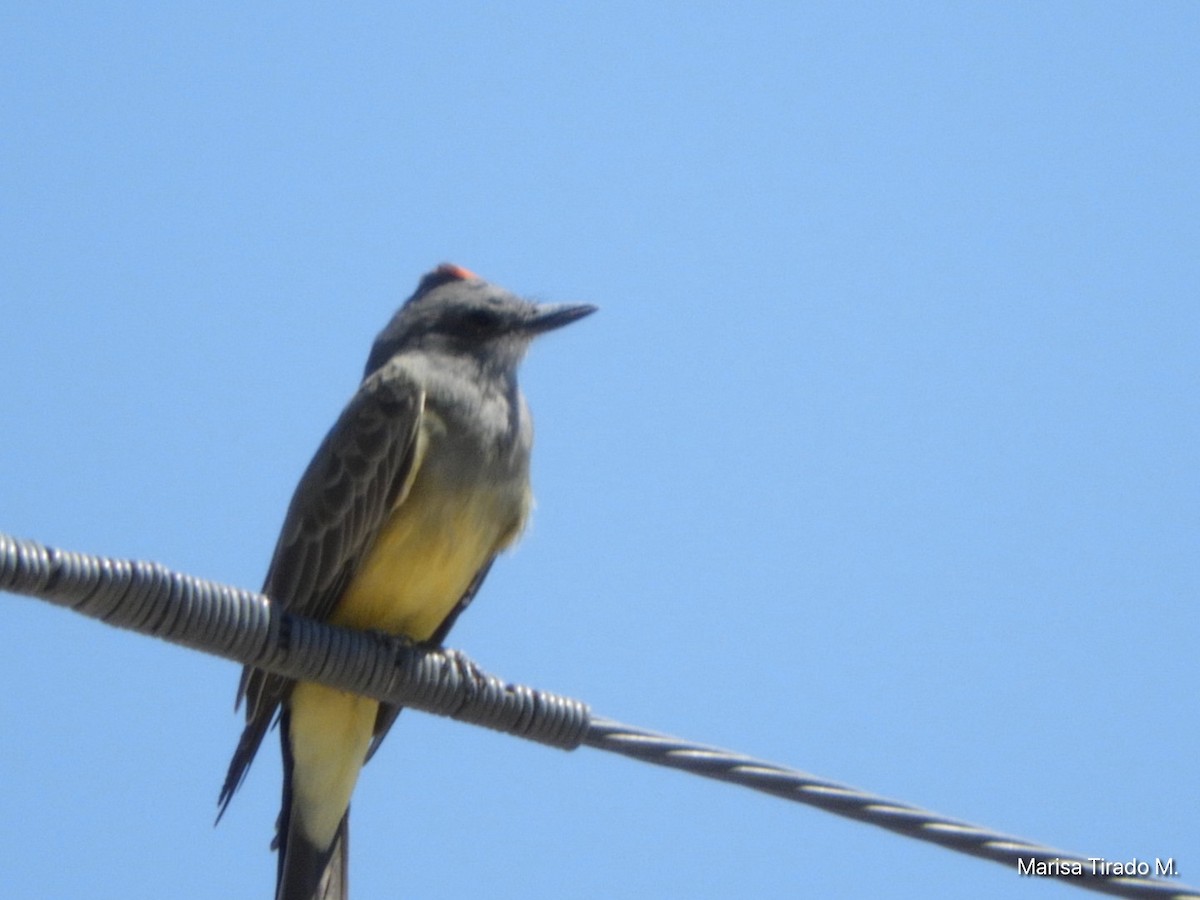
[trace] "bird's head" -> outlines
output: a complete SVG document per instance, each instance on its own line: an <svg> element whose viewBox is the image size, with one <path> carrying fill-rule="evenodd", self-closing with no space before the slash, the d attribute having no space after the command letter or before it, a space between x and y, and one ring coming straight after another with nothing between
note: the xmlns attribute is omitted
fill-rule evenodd
<svg viewBox="0 0 1200 900"><path fill-rule="evenodd" d="M597 307L587 304L540 304L527 300L482 279L467 270L452 264L442 264L422 278L416 290L377 337L363 374L368 375L397 353L418 349L476 358L486 367L504 370L515 369L535 336L574 322L595 311Z"/></svg>

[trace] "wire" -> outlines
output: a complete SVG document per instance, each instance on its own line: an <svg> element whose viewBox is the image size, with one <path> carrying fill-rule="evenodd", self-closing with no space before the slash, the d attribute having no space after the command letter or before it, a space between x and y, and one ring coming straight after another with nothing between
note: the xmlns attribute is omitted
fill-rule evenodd
<svg viewBox="0 0 1200 900"><path fill-rule="evenodd" d="M472 723L568 750L587 746L761 791L1010 867L1015 873L1051 876L1075 886L1120 897L1200 900L1200 890L1145 874L1133 877L1108 875L1096 859L1060 851L943 816L761 760L681 740L593 715L585 703L565 696L502 682L457 651L423 648L399 638L351 630L287 614L262 595L177 573L159 564L100 557L61 550L0 534L0 590L30 595L124 628L290 677L310 681Z"/></svg>
<svg viewBox="0 0 1200 900"><path fill-rule="evenodd" d="M1079 887L1126 898L1197 898L1200 892L1183 884L1146 877L1114 877L1103 874L1102 860L1057 850L997 832L778 765L717 748L705 746L594 716L583 744L647 762L738 785L811 806L963 853L1006 865L1016 873L1044 874ZM1174 867L1173 859L1162 862L1163 867Z"/></svg>

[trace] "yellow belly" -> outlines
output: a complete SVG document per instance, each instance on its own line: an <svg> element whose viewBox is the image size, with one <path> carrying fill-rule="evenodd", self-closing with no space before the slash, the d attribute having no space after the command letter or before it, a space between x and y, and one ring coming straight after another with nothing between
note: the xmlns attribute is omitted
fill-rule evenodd
<svg viewBox="0 0 1200 900"><path fill-rule="evenodd" d="M427 486L418 481L403 502L394 510L329 620L339 625L403 635L418 641L427 640L450 614L481 567L517 536L524 518L523 508L516 516L489 491L447 496L444 491L435 499Z"/></svg>
<svg viewBox="0 0 1200 900"><path fill-rule="evenodd" d="M480 490L469 495L430 490L428 483L419 479L391 515L330 618L333 624L403 635L420 642L430 638L454 608L483 564L518 537L529 507L528 493L515 506L507 496ZM293 759L294 810L309 838L321 847L329 844L348 805L373 732L378 706L376 701L310 683L296 683L289 701Z"/></svg>
<svg viewBox="0 0 1200 900"><path fill-rule="evenodd" d="M321 847L328 847L348 806L372 736L378 708L377 701L308 682L299 682L294 687L289 701L291 749L293 757L292 812L310 841Z"/></svg>

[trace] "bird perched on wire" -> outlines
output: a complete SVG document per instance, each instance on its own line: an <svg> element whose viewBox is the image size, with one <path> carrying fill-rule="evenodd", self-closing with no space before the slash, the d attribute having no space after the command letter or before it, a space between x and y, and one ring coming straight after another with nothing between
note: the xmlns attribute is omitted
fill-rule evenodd
<svg viewBox="0 0 1200 900"><path fill-rule="evenodd" d="M517 368L534 337L591 314L593 305L535 305L456 266L445 263L429 273L374 341L360 386L320 446L295 489L262 591L286 611L348 627L383 631L437 646L477 592L496 556L519 538L532 503L529 475L532 428L530 412L517 383ZM277 900L343 900L347 895L348 806L360 769L384 738L401 708L307 682L297 682L247 667L239 685L238 702L246 702L246 723L218 800L223 815L271 724L279 717L283 760L283 798L275 845L278 851Z"/></svg>

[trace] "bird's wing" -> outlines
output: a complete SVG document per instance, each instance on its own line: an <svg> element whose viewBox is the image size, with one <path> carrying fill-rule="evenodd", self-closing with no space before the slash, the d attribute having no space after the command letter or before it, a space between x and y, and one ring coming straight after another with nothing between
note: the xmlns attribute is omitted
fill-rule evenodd
<svg viewBox="0 0 1200 900"><path fill-rule="evenodd" d="M417 438L425 397L421 383L394 359L366 379L325 438L299 482L291 501L262 591L286 611L321 620L329 618L351 577L366 555L391 509L404 499L419 466ZM239 685L238 702L246 701L247 724L233 756L219 800L222 814L243 778L292 681L247 666Z"/></svg>

